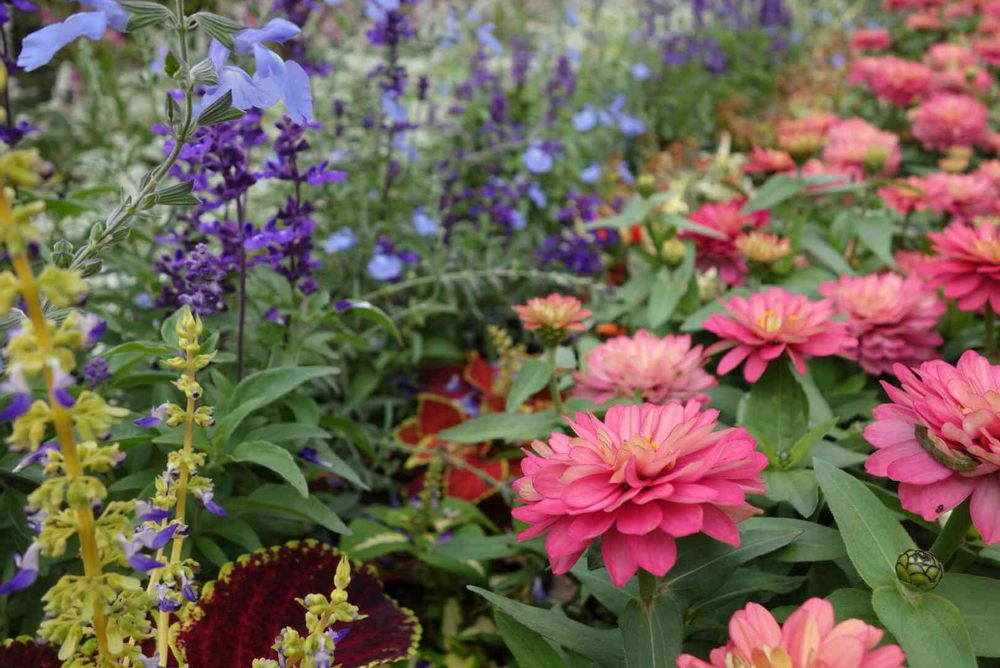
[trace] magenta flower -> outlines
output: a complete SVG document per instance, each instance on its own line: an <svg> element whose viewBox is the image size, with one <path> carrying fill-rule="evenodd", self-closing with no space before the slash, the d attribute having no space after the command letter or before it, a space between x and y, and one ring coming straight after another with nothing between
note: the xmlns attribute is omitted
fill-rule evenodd
<svg viewBox="0 0 1000 668"><path fill-rule="evenodd" d="M692 399L707 407L710 398L703 391L718 384L716 379L702 369L705 359L702 346L691 346L691 336L670 336L660 337L640 329L633 337L617 336L593 348L586 356L585 369L574 374L575 384L573 394L600 404L617 397L633 397L638 391L645 401L660 404L669 401L684 401Z"/></svg>
<svg viewBox="0 0 1000 668"><path fill-rule="evenodd" d="M971 519L987 544L1000 543L1000 389L1000 366L991 365L986 358L973 351L966 351L955 366L940 360L925 362L913 371L898 363L892 370L902 384L900 388L882 382L891 402L874 409L875 421L865 429L864 435L877 449L866 462L866 470L873 475L886 477L899 482L899 496L903 507L931 521L971 496Z"/></svg>
<svg viewBox="0 0 1000 668"><path fill-rule="evenodd" d="M925 149L943 151L956 146L971 147L980 142L987 130L987 107L969 94L937 93L925 100L910 114L913 134L922 144Z"/></svg>
<svg viewBox="0 0 1000 668"><path fill-rule="evenodd" d="M937 292L917 276L903 277L889 272L859 277L843 276L837 281L827 281L819 285L820 294L833 300L837 310L848 314L848 332L859 341L847 354L858 362L866 372L877 375L888 372L896 362L911 366L935 357L935 350L944 340L933 330L947 306L937 297Z"/></svg>
<svg viewBox="0 0 1000 668"><path fill-rule="evenodd" d="M690 215L690 219L702 226L721 233L722 237L709 236L695 231L683 231L678 234L678 239L692 239L696 247L697 267L702 270L716 268L722 281L729 285L742 285L747 271L746 263L735 242L743 233L766 226L770 218L769 211L762 210L744 214L740 210L746 201L742 199L733 199L726 202L706 204Z"/></svg>
<svg viewBox="0 0 1000 668"><path fill-rule="evenodd" d="M546 533L546 549L555 574L567 573L592 542L600 536L603 561L615 586L621 587L641 568L656 576L665 575L676 562L676 538L701 532L731 545L739 545L738 522L758 512L745 498L747 493L762 493L764 488L759 475L768 462L766 456L756 451L756 441L741 427L715 431L718 410L701 411L697 401L682 403L672 402L665 405L613 406L603 421L590 414L578 413L573 421L566 418L575 435L553 433L547 442L535 441L521 464L524 476L513 484L524 504L511 512L516 518L532 525L517 536L524 541Z"/></svg>
<svg viewBox="0 0 1000 668"><path fill-rule="evenodd" d="M799 373L805 373L805 358L842 354L857 344L856 340L849 334L846 322L833 320L834 310L831 300L811 301L803 295L794 294L774 286L765 292L752 293L747 299L737 296L722 304L727 313L715 313L705 321L703 328L724 339L709 348L709 353L728 350L718 364L717 374L724 375L745 361L744 378L752 384L761 377L769 364L787 352Z"/></svg>
<svg viewBox="0 0 1000 668"><path fill-rule="evenodd" d="M905 655L898 645L878 646L885 632L858 619L848 619L836 625L833 606L825 599L811 598L789 616L783 625L779 625L772 614L758 603L750 603L733 615L729 623L729 642L724 646L712 650L708 663L686 653L677 659L677 668L732 668L736 667L813 668L904 668Z"/></svg>

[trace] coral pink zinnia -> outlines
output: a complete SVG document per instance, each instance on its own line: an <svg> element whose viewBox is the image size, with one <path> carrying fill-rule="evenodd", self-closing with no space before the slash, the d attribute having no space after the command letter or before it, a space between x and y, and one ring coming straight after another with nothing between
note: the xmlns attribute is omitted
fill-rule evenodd
<svg viewBox="0 0 1000 668"><path fill-rule="evenodd" d="M857 344L849 334L846 322L830 319L835 314L831 300L811 301L803 295L794 294L774 286L765 292L752 293L747 299L737 296L722 304L727 313L715 313L705 321L703 328L717 335L724 340L709 348L709 353L732 348L718 363L717 374L724 375L745 361L744 378L752 384L759 379L769 364L787 352L799 373L805 373L805 357L827 356L841 353Z"/></svg>
<svg viewBox="0 0 1000 668"><path fill-rule="evenodd" d="M896 274L884 273L858 277L841 276L839 280L820 283L819 290L822 295L832 300L839 311L847 313L848 332L858 340L858 345L847 352L867 373L880 374L888 372L896 361L911 366L935 357L934 349L943 342L942 337L933 331L946 306L937 296L937 291L916 277L905 278Z"/></svg>
<svg viewBox="0 0 1000 668"><path fill-rule="evenodd" d="M882 382L892 403L880 405L874 411L875 421L865 429L864 435L877 449L866 462L866 470L873 475L886 477L899 482L899 497L903 507L930 521L970 497L972 521L987 544L1000 543L1000 366L990 364L986 358L973 351L966 351L955 366L940 360L926 362L912 371L899 363L893 370L901 384L900 388Z"/></svg>
<svg viewBox="0 0 1000 668"><path fill-rule="evenodd" d="M850 35L850 48L863 51L888 49L891 45L891 36L888 30L884 28L874 28L872 29L861 29L853 31Z"/></svg>
<svg viewBox="0 0 1000 668"><path fill-rule="evenodd" d="M742 285L747 269L745 261L734 242L743 232L762 227L768 224L770 217L769 211L763 210L742 214L741 209L746 200L737 198L726 202L706 204L689 216L691 220L705 227L720 233L724 238L713 237L693 231L681 231L678 235L679 239L691 239L695 243L698 268L702 270L717 268L722 281L730 285Z"/></svg>
<svg viewBox="0 0 1000 668"><path fill-rule="evenodd" d="M587 355L584 371L574 373L575 383L573 394L600 404L617 397L633 397L638 391L646 402L661 404L671 400L682 401L691 399L707 406L709 398L703 391L717 384L716 379L701 368L705 359L702 346L691 347L691 336L670 336L660 337L640 329L633 337L617 336L593 348Z"/></svg>
<svg viewBox="0 0 1000 668"><path fill-rule="evenodd" d="M972 147L982 139L987 129L987 118L988 114L986 106L970 95L951 93L938 93L925 100L910 114L913 134L927 150L945 150L954 146Z"/></svg>
<svg viewBox="0 0 1000 668"><path fill-rule="evenodd" d="M858 58L852 62L848 80L852 83L864 84L870 88L877 98L886 100L900 107L906 107L918 96L927 92L931 86L933 71L924 64L914 62L895 56Z"/></svg>
<svg viewBox="0 0 1000 668"><path fill-rule="evenodd" d="M590 310L584 309L581 302L577 298L556 293L552 293L546 297L531 298L526 304L513 306L513 310L517 313L523 325L526 330L541 329L576 331L583 331L585 328L582 321L591 314Z"/></svg>
<svg viewBox="0 0 1000 668"><path fill-rule="evenodd" d="M756 443L742 427L715 431L718 410L701 411L697 401L684 404L673 402L660 406L649 404L611 407L603 421L590 414L579 413L569 423L575 435L553 433L548 442L535 441L521 463L524 476L513 484L525 505L512 509L513 516L533 526L518 535L520 541L546 533L546 548L555 574L567 573L594 540L600 537L602 556L614 586L623 587L639 568L661 577L676 563L676 538L701 532L734 546L740 543L736 523L760 511L747 503L745 494L764 492L759 475L768 462L766 456L756 451Z"/></svg>
<svg viewBox="0 0 1000 668"><path fill-rule="evenodd" d="M890 176L898 171L901 159L898 137L894 133L883 131L859 117L838 122L830 128L826 145L821 158L828 164L857 171L858 175L862 176L867 172Z"/></svg>
<svg viewBox="0 0 1000 668"><path fill-rule="evenodd" d="M943 288L944 296L957 300L958 309L965 311L979 311L988 301L995 312L1000 312L1000 234L994 224L982 224L974 227L960 223L953 223L940 232L927 232L932 244L932 249L937 255L925 263L924 270L931 284Z"/></svg>
<svg viewBox="0 0 1000 668"><path fill-rule="evenodd" d="M726 646L713 649L708 663L688 654L681 655L676 662L679 668L904 668L905 655L898 645L877 646L884 635L883 631L858 619L848 619L836 625L833 605L825 599L811 598L790 615L783 625L779 625L772 614L759 604L751 603L733 615L729 623L729 640Z"/></svg>

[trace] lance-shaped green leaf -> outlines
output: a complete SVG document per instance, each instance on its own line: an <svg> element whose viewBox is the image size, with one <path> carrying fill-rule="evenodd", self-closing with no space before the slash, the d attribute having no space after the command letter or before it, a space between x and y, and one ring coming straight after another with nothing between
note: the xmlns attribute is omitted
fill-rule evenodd
<svg viewBox="0 0 1000 668"><path fill-rule="evenodd" d="M498 631L517 662L518 668L562 668L564 662L551 646L537 633L501 610L496 608L494 615Z"/></svg>
<svg viewBox="0 0 1000 668"><path fill-rule="evenodd" d="M668 596L654 598L648 605L636 598L631 599L618 621L624 641L626 664L627 668L660 668L664 666L673 666L681 650L683 635L682 611L675 600Z"/></svg>
<svg viewBox="0 0 1000 668"><path fill-rule="evenodd" d="M309 497L308 485L301 471L292 456L284 449L272 443L264 441L247 441L236 446L230 456L235 462L253 463L269 469L281 476L295 488L302 497Z"/></svg>
<svg viewBox="0 0 1000 668"><path fill-rule="evenodd" d="M788 175L779 173L770 177L744 205L740 213L747 214L761 210L770 209L794 197L804 190L807 185L804 181Z"/></svg>
<svg viewBox="0 0 1000 668"><path fill-rule="evenodd" d="M957 573L947 573L940 584L934 592L950 600L958 609L969 633L976 655L984 657L1000 657L1000 603L1000 579Z"/></svg>
<svg viewBox="0 0 1000 668"><path fill-rule="evenodd" d="M894 585L876 587L872 599L872 605L882 624L894 635L906 654L907 665L911 668L976 668L977 664L969 634L958 609L946 599L933 593L916 594L904 596Z"/></svg>
<svg viewBox="0 0 1000 668"><path fill-rule="evenodd" d="M532 396L547 387L555 368L546 360L529 359L524 361L512 385L507 397L506 409L508 413L516 413L518 408Z"/></svg>

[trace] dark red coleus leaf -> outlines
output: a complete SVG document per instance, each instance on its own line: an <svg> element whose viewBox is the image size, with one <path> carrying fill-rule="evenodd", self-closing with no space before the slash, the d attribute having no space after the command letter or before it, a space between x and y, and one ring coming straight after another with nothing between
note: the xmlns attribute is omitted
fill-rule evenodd
<svg viewBox="0 0 1000 668"><path fill-rule="evenodd" d="M57 653L55 649L49 646L38 644L31 640L7 640L0 644L0 668L59 668L62 664L57 657Z"/></svg>
<svg viewBox="0 0 1000 668"><path fill-rule="evenodd" d="M333 578L341 553L328 546L311 540L291 543L246 555L221 570L219 580L206 586L197 609L181 632L178 641L192 667L247 668L255 658L276 658L271 646L282 628L292 626L305 636L304 609L294 600L310 593L329 593L333 588ZM422 629L415 616L386 596L371 567L355 566L348 590L349 599L367 618L348 624L336 623L334 629L349 629L349 633L336 646L334 663L347 668L360 668L399 660L415 655Z"/></svg>

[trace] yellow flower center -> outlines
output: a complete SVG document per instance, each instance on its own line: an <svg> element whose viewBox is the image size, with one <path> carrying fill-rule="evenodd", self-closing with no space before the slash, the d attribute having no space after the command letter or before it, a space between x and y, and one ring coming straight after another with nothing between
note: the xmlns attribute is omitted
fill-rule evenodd
<svg viewBox="0 0 1000 668"><path fill-rule="evenodd" d="M768 310L764 311L758 319L758 324L760 328L767 332L776 332L781 328L783 321L781 317L769 308Z"/></svg>
<svg viewBox="0 0 1000 668"><path fill-rule="evenodd" d="M984 239L977 239L975 245L977 253L989 259L996 261L1000 261L1000 239L996 238L988 239Z"/></svg>
<svg viewBox="0 0 1000 668"><path fill-rule="evenodd" d="M726 668L793 668L793 663L787 651L782 648L772 648L765 646L753 650L750 663L741 657L730 652L725 656Z"/></svg>

